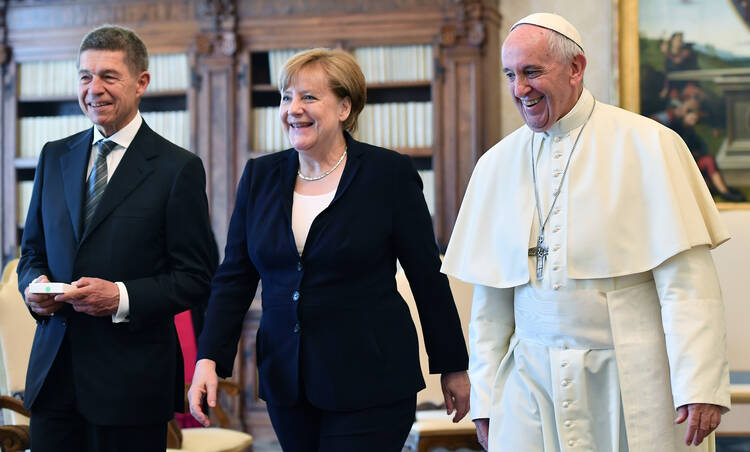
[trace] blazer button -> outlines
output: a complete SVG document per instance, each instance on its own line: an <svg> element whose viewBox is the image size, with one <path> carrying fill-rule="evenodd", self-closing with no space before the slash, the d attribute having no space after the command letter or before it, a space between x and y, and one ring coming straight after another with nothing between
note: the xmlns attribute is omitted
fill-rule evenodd
<svg viewBox="0 0 750 452"><path fill-rule="evenodd" d="M299 300L300 296L300 295L299 291L294 291L292 295L292 300L296 302L297 301Z"/></svg>
<svg viewBox="0 0 750 452"><path fill-rule="evenodd" d="M297 266L296 268L298 272L303 270L303 266L301 261L298 261Z"/></svg>
<svg viewBox="0 0 750 452"><path fill-rule="evenodd" d="M301 328L298 322L294 325L293 332L295 333L299 333L301 330Z"/></svg>

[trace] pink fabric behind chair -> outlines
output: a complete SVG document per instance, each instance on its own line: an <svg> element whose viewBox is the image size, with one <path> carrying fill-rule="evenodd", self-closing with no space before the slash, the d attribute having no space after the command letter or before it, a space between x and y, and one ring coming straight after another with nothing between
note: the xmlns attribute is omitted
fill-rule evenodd
<svg viewBox="0 0 750 452"><path fill-rule="evenodd" d="M185 311L175 316L175 323L183 356L184 366L185 383L191 383L192 378L195 368L195 364L197 353L197 348L195 332L193 327L191 311ZM189 428L202 426L188 413L175 413L175 417L181 428Z"/></svg>

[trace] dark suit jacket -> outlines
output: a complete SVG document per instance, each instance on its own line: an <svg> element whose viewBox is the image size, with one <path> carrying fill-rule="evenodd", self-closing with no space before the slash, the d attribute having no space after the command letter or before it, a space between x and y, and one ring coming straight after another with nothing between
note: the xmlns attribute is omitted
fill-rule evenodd
<svg viewBox="0 0 750 452"><path fill-rule="evenodd" d="M203 165L199 158L156 134L144 122L110 180L89 228L84 232L82 224L85 182L93 128L45 145L40 156L22 243L22 253L18 268L20 292L36 277L45 273L50 281L69 282L85 276L123 282L128 290L130 313L128 323L113 324L110 316L96 317L74 312L68 304L51 318L35 315L37 326L26 381L25 406L31 410L66 333L70 344L77 402L83 415L97 424L155 423L171 419L176 408L183 409L184 385L182 361L173 320L175 314L206 302L210 280L218 262L216 246L210 227Z"/></svg>
<svg viewBox="0 0 750 452"><path fill-rule="evenodd" d="M291 227L292 202L299 155L292 149L248 161L241 181L228 235L225 258L213 280L205 327L200 339L198 357L216 360L219 376L230 376L244 317L261 279L263 311L256 346L261 397L271 404L290 405L298 400L301 381L308 400L322 409L351 410L380 405L411 396L425 386L419 366L417 334L407 306L397 291L395 277L397 258L404 268L416 300L433 374L467 369L468 358L460 324L446 277L439 272L440 262L430 217L422 192L422 183L409 157L356 141L347 134L348 159L333 202L313 221L302 255L298 254Z"/></svg>

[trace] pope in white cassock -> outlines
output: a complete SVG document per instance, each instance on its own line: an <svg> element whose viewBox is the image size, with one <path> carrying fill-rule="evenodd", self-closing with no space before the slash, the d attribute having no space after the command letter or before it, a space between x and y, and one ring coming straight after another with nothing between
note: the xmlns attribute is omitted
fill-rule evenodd
<svg viewBox="0 0 750 452"><path fill-rule="evenodd" d="M516 23L502 46L502 61L509 88L526 125L504 138L479 160L469 184L443 264L443 271L475 285L469 336L470 347L471 409L480 441L490 452L587 451L650 451L713 450L713 432L731 403L723 306L715 268L709 250L729 238L690 151L676 133L649 119L595 100L582 84L586 62L579 32L561 16L535 13Z"/></svg>

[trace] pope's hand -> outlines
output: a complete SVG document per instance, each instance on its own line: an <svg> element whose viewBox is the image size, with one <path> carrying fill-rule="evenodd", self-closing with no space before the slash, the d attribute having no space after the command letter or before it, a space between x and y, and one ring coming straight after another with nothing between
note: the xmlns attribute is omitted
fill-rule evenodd
<svg viewBox="0 0 750 452"><path fill-rule="evenodd" d="M476 428L476 432L478 441L485 451L489 450L488 449L488 440L489 422L489 418L479 418L474 420Z"/></svg>
<svg viewBox="0 0 750 452"><path fill-rule="evenodd" d="M693 444L697 446L702 443L703 439L716 429L721 420L721 407L717 405L701 403L682 405L677 410L677 417L674 423L679 424L687 420L687 431L685 441L687 445Z"/></svg>

